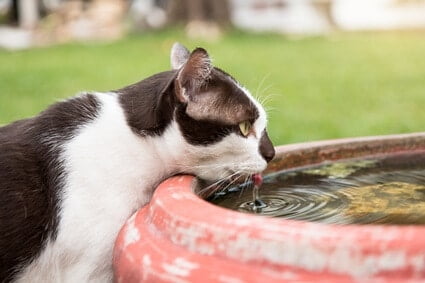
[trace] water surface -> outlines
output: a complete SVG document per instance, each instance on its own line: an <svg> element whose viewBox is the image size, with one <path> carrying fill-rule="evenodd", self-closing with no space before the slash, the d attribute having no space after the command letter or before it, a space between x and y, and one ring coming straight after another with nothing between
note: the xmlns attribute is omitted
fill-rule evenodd
<svg viewBox="0 0 425 283"><path fill-rule="evenodd" d="M209 200L218 205L238 211L274 217L339 224L394 224L403 225L414 224L418 225L425 224L425 152L406 154L399 154L380 158L358 159L346 160L293 170L285 170L264 177L264 183L259 190L258 199L263 205L254 205L252 188L249 183L214 194Z"/></svg>

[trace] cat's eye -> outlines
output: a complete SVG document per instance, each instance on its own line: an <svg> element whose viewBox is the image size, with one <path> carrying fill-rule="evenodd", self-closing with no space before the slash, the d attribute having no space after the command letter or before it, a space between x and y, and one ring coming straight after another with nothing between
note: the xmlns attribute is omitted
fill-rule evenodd
<svg viewBox="0 0 425 283"><path fill-rule="evenodd" d="M252 125L249 121L245 121L240 123L239 124L239 128L242 135L246 137L247 136L248 136L251 130L252 126Z"/></svg>

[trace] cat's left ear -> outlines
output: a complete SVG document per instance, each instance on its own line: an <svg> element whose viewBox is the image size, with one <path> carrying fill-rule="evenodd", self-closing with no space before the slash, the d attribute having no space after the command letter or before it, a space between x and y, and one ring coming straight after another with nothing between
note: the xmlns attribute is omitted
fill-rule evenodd
<svg viewBox="0 0 425 283"><path fill-rule="evenodd" d="M207 82L210 77L213 67L209 56L206 50L202 48L196 48L190 55L187 61L179 71L177 75L176 82L177 89L176 90L176 94L178 98L181 102L186 103L190 100L195 99L195 96L201 88Z"/></svg>
<svg viewBox="0 0 425 283"><path fill-rule="evenodd" d="M190 53L188 49L179 43L177 42L175 43L174 43L172 47L170 56L171 66L173 70L179 69L186 63L190 56Z"/></svg>

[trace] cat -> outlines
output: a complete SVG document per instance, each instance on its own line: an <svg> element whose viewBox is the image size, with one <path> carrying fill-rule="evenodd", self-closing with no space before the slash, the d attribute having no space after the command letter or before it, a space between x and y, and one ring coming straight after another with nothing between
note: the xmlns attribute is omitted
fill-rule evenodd
<svg viewBox="0 0 425 283"><path fill-rule="evenodd" d="M156 186L166 178L179 173L191 174L210 182L226 178L248 176L263 171L274 155L274 149L266 130L266 113L262 106L230 75L213 66L206 49L198 48L191 52L176 42L171 51L172 70L159 73L127 87L106 93L82 93L75 97L52 105L37 116L15 122L0 128L0 281L5 282L109 282L113 281L112 252L115 239L122 225L137 209L148 203Z"/></svg>

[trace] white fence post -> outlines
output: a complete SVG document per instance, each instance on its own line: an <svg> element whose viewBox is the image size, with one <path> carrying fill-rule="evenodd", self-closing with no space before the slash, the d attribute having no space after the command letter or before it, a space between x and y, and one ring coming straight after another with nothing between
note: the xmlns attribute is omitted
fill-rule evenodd
<svg viewBox="0 0 425 283"><path fill-rule="evenodd" d="M19 14L19 24L21 28L27 29L31 29L35 28L37 24L39 19L38 0L19 0L18 2Z"/></svg>

